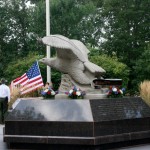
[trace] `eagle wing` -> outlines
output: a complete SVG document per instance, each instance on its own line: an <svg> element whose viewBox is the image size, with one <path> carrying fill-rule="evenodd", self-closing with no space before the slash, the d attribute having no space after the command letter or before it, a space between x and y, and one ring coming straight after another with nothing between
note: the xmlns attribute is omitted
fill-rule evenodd
<svg viewBox="0 0 150 150"><path fill-rule="evenodd" d="M87 55L89 51L83 43L77 40L69 39L68 38L61 35L49 35L51 36L47 36L43 38L42 37L42 41L43 43L52 47L55 47L57 52L57 57L63 58L64 59L66 58L71 59L76 58L83 62L87 61L88 59L88 55Z"/></svg>
<svg viewBox="0 0 150 150"><path fill-rule="evenodd" d="M91 72L92 73L105 73L106 71L101 67L89 61L88 61L84 63L85 68Z"/></svg>

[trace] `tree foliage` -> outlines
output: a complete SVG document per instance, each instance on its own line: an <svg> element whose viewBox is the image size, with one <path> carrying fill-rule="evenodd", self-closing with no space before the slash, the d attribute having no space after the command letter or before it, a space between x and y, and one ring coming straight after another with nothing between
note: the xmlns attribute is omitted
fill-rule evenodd
<svg viewBox="0 0 150 150"><path fill-rule="evenodd" d="M96 43L95 41L96 37L98 41L99 37L99 36L94 33L99 30L96 26L96 14L98 10L97 9L95 3L91 0L51 0L50 3L50 12L51 16L50 18L51 34L61 34L69 38L72 38L80 40L86 43L91 43L91 45L95 45ZM36 4L32 18L33 18L32 25L32 30L37 36L41 37L45 36L45 28L42 28L46 26L45 21L45 13L46 15L45 8L45 1L37 1Z"/></svg>
<svg viewBox="0 0 150 150"><path fill-rule="evenodd" d="M28 6L27 3L30 0L10 0L4 1L6 0L0 0L0 14L1 12L0 19L1 19L0 30L0 76L4 76L4 71L7 67L9 63L9 62L13 61L17 59L26 57L31 50L33 52L38 50L39 55L40 54L44 54L44 51L40 50L43 48L42 44L38 44L38 43L33 33L33 31L31 31L31 27L33 19L31 17L34 12L34 6Z"/></svg>
<svg viewBox="0 0 150 150"><path fill-rule="evenodd" d="M137 85L144 81L145 80L150 80L150 45L147 46L149 47L146 47L143 51L143 52L138 60L137 60L135 65L134 68L136 76L136 79L133 79L132 82L133 84Z"/></svg>
<svg viewBox="0 0 150 150"><path fill-rule="evenodd" d="M43 58L43 55L40 55L36 52L30 52L26 57L15 60L11 62L10 62L7 68L4 72L4 76L6 77L9 82L9 83L13 80L21 76L28 71L28 70L37 59L37 61L42 58ZM51 76L53 85L55 90L58 89L60 82L61 77L61 73L57 71L52 69L52 74ZM42 79L43 77L43 81L44 83L48 82L46 80L46 65L43 64L39 62L39 66L41 73Z"/></svg>
<svg viewBox="0 0 150 150"><path fill-rule="evenodd" d="M150 23L149 24L150 16L150 11L146 11L149 9L150 1L148 0L143 0L145 1L139 0L104 0L103 5L103 10L104 26L105 32L104 37L106 40L103 44L103 48L108 55L112 55L114 52L120 60L126 64L132 70L130 73L130 88L135 85L131 84L133 79L137 79L136 72L136 67L137 61L140 61L142 55L146 46L147 46L147 43L150 39L150 29L149 31ZM138 72L139 76L143 74L142 72Z"/></svg>
<svg viewBox="0 0 150 150"><path fill-rule="evenodd" d="M103 55L91 56L90 59L92 62L100 66L104 69L105 69L106 73L104 76L104 78L120 79L124 80L123 81L123 86L126 87L127 87L127 86L129 79L129 68L124 64L118 61L117 57L115 56L111 57L104 54Z"/></svg>
<svg viewBox="0 0 150 150"><path fill-rule="evenodd" d="M12 0L6 0L8 1L1 0L0 3L0 10L1 16L0 14L1 19L0 32L1 36L0 37L0 61L1 59L0 66L0 76L3 76L4 74L3 69L4 71L8 64L8 63L17 58L26 56L30 50L31 43L29 41L28 30L30 22L28 19L28 13L29 8L27 8L26 3L28 1L22 0L16 0L10 1Z"/></svg>
<svg viewBox="0 0 150 150"><path fill-rule="evenodd" d="M117 61L122 62L128 66L130 70L129 79L129 87L132 88L136 86L141 81L145 79L149 79L149 52L150 28L150 13L149 8L150 4L150 0L78 0L50 0L51 22L51 34L61 34L69 38L80 40L90 48L98 49L91 54L91 59L93 56L106 58L102 54L104 53L110 56L116 55L118 59ZM45 17L46 15L45 0L0 0L0 21L1 19L0 28L0 76L6 76L11 80L22 73L15 69L16 75L13 75L14 70L10 68L16 64L11 64L18 59L23 61L30 52L36 52L36 55L45 57L45 46L37 42L37 37L44 37L46 34L46 24ZM111 64L109 66L106 61L106 68L109 78L111 74L116 74L115 78L123 78L122 74L117 74L117 68L115 72L111 71ZM53 69L52 73L59 77L61 73L56 73ZM99 58L93 58L93 61L100 61ZM52 48L52 56L56 53ZM26 5L28 1L33 5ZM117 63L112 67L118 67ZM44 80L46 80L46 75L44 75ZM21 69L25 71L26 67ZM104 62L106 60L101 58ZM107 61L110 62L109 58Z"/></svg>
<svg viewBox="0 0 150 150"><path fill-rule="evenodd" d="M7 78L10 83L13 79L17 79L15 78L22 76L26 71L27 73L27 71L36 60L38 60L44 56L40 56L36 53L29 53L26 57L18 59L15 60L10 62L8 66L4 72L5 77ZM43 64L42 66L39 62L41 68L41 65L43 69ZM40 72L43 73L43 71Z"/></svg>

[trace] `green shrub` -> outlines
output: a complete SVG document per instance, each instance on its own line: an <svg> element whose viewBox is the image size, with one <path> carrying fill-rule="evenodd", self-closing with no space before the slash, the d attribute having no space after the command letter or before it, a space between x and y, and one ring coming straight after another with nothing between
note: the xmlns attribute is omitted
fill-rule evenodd
<svg viewBox="0 0 150 150"><path fill-rule="evenodd" d="M29 55L28 56L21 59L18 59L12 62L10 62L8 66L4 72L5 76L5 77L8 81L10 84L10 82L18 77L19 77L25 73L32 65L35 61L40 59L44 57L45 56L39 55L36 53L29 53ZM57 90L61 79L61 73L57 71L52 69L51 74L51 78L54 88L54 90ZM46 68L47 68L45 64L39 62L39 66L43 80L44 83L48 82L47 81Z"/></svg>
<svg viewBox="0 0 150 150"><path fill-rule="evenodd" d="M106 75L105 73L104 78L113 78L122 79L123 81L123 86L126 87L127 87L127 86L129 79L129 71L128 67L124 64L118 61L117 57L113 56L113 57L108 56L104 54L96 56L91 56L90 58L91 62L95 63L96 64L106 70Z"/></svg>

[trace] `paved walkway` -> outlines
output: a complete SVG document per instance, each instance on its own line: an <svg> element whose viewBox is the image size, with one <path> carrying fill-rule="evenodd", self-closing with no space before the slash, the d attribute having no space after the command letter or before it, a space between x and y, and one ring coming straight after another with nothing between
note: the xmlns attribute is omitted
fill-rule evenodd
<svg viewBox="0 0 150 150"><path fill-rule="evenodd" d="M115 150L150 150L150 144L146 145L142 145L138 146L130 147L118 149Z"/></svg>
<svg viewBox="0 0 150 150"><path fill-rule="evenodd" d="M118 149L113 149L116 150L150 150L150 144L146 144L144 145L143 145L131 147L122 148ZM3 142L3 127L5 126L0 124L0 150L8 150L8 149L5 142Z"/></svg>
<svg viewBox="0 0 150 150"><path fill-rule="evenodd" d="M5 126L0 124L0 150L7 150L6 144L3 142L3 127Z"/></svg>

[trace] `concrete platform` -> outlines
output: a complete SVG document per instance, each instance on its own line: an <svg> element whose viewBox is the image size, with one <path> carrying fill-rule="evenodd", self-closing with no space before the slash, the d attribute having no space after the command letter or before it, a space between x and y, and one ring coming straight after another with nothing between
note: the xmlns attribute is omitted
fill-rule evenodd
<svg viewBox="0 0 150 150"><path fill-rule="evenodd" d="M5 126L0 124L0 150L7 150L6 142L5 144L3 141L3 127Z"/></svg>

